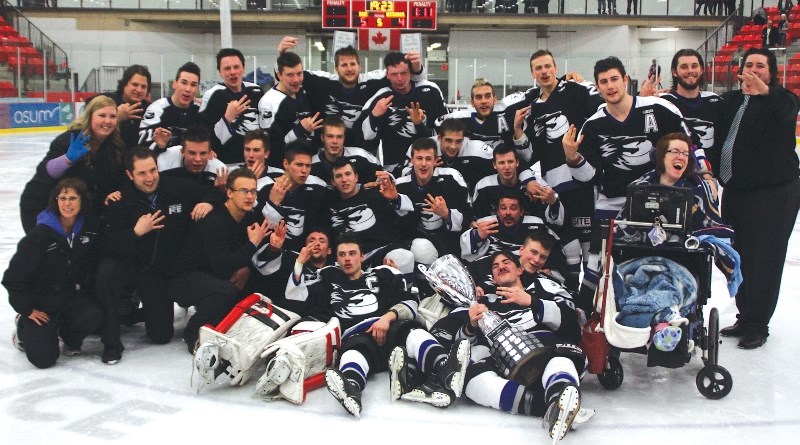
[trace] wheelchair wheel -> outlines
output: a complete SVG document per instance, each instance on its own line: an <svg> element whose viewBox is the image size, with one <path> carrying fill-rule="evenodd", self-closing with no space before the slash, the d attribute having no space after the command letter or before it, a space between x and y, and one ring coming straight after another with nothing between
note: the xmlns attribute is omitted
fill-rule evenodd
<svg viewBox="0 0 800 445"><path fill-rule="evenodd" d="M707 334L708 336L707 340L708 350L708 360L706 364L714 365L718 365L718 358L720 341L719 340L719 316L717 308L711 308L709 316L709 325Z"/></svg>
<svg viewBox="0 0 800 445"><path fill-rule="evenodd" d="M613 356L609 356L608 361L609 367L602 373L597 375L598 380L605 389L614 390L618 388L622 385L624 378L624 371L619 359Z"/></svg>
<svg viewBox="0 0 800 445"><path fill-rule="evenodd" d="M722 366L710 364L702 368L698 373L696 379L696 385L700 393L707 398L714 400L722 399L729 394L732 388L733 383L731 374Z"/></svg>

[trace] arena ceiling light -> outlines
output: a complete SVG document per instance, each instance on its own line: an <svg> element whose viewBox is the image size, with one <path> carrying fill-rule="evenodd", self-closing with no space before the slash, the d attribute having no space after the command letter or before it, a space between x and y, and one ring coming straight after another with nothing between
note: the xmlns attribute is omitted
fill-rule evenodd
<svg viewBox="0 0 800 445"><path fill-rule="evenodd" d="M654 27L649 29L652 31L655 32L676 32L680 30L680 28L674 27Z"/></svg>

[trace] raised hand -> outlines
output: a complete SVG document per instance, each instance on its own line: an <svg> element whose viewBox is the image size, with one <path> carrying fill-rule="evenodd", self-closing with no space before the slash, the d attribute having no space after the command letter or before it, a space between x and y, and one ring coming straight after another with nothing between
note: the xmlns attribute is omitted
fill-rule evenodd
<svg viewBox="0 0 800 445"><path fill-rule="evenodd" d="M376 101L376 103L371 113L375 117L380 117L384 115L388 111L391 106L393 98L393 95L390 95Z"/></svg>
<svg viewBox="0 0 800 445"><path fill-rule="evenodd" d="M90 139L90 134L76 134L74 133L70 135L70 143L66 155L67 160L72 164L83 158L90 150L87 145Z"/></svg>
<svg viewBox="0 0 800 445"><path fill-rule="evenodd" d="M529 115L531 110L531 105L520 109L515 112L514 123L514 139L520 139L524 132L524 123L526 119Z"/></svg>
<svg viewBox="0 0 800 445"><path fill-rule="evenodd" d="M499 225L498 221L495 220L479 221L476 228L478 235L481 240L485 240L491 235L498 233L498 229Z"/></svg>
<svg viewBox="0 0 800 445"><path fill-rule="evenodd" d="M409 116L409 118L414 125L418 125L424 122L425 118L425 112L420 106L419 102L411 102L410 107L406 107L405 109Z"/></svg>
<svg viewBox="0 0 800 445"><path fill-rule="evenodd" d="M428 194L425 199L425 202L427 206L427 210L437 215L442 218L447 218L449 211L447 204L445 200L442 196L435 196Z"/></svg>
<svg viewBox="0 0 800 445"><path fill-rule="evenodd" d="M273 231L270 235L269 243L272 248L276 250L280 250L284 244L287 232L286 222L282 220L273 227Z"/></svg>
<svg viewBox="0 0 800 445"><path fill-rule="evenodd" d="M320 116L319 111L312 116L307 117L301 120L300 123L304 129L308 133L312 133L318 128L322 127L323 120Z"/></svg>
<svg viewBox="0 0 800 445"><path fill-rule="evenodd" d="M567 162L575 162L578 158L578 150L580 145L584 138L584 134L577 138L578 131L574 125L571 125L562 138L562 144Z"/></svg>
<svg viewBox="0 0 800 445"><path fill-rule="evenodd" d="M269 222L266 218L262 223L254 223L247 227L247 236L249 241L257 247L260 245L269 232Z"/></svg>
<svg viewBox="0 0 800 445"><path fill-rule="evenodd" d="M133 229L136 236L140 237L154 230L162 229L165 225L160 224L165 218L165 216L161 214L161 210L156 210L155 212L142 215L137 221Z"/></svg>
<svg viewBox="0 0 800 445"><path fill-rule="evenodd" d="M284 199L286 194L291 189L292 183L288 176L284 175L276 179L270 191L269 196L269 201L276 205L280 205Z"/></svg>
<svg viewBox="0 0 800 445"><path fill-rule="evenodd" d="M298 45L299 39L296 37L288 36L284 36L279 44L277 48L277 53L280 54L293 49Z"/></svg>
<svg viewBox="0 0 800 445"><path fill-rule="evenodd" d="M167 145L172 136L171 131L166 128L160 127L154 130L153 135L153 140L160 149L164 149Z"/></svg>
<svg viewBox="0 0 800 445"><path fill-rule="evenodd" d="M119 122L126 121L126 120L135 119L141 120L144 110L141 103L137 102L138 103L130 104L124 103L119 105L117 108L117 118Z"/></svg>
<svg viewBox="0 0 800 445"><path fill-rule="evenodd" d="M240 98L241 99L230 101L228 104L224 115L225 119L229 122L233 122L237 119L239 115L246 111L249 107L251 100L245 95Z"/></svg>
<svg viewBox="0 0 800 445"><path fill-rule="evenodd" d="M379 184L379 191L383 197L390 201L396 201L399 197L394 179L388 172L384 171L377 171L376 174L377 181Z"/></svg>

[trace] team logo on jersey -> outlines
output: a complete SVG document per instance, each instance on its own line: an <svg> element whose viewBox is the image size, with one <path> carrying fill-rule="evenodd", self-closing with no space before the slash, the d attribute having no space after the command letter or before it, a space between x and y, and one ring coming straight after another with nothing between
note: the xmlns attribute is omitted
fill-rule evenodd
<svg viewBox="0 0 800 445"><path fill-rule="evenodd" d="M284 217L285 222L286 220L287 235L293 238L300 237L303 233L304 229L305 211L302 209L286 206L285 205L281 207L285 210Z"/></svg>
<svg viewBox="0 0 800 445"><path fill-rule="evenodd" d="M699 146L702 148L711 148L714 144L714 137L715 133L713 123L711 122L696 118L692 118L686 117L685 120L692 132L699 140Z"/></svg>
<svg viewBox="0 0 800 445"><path fill-rule="evenodd" d="M82 244L86 244L90 242L90 237L85 235L83 235L79 238L79 242Z"/></svg>
<svg viewBox="0 0 800 445"><path fill-rule="evenodd" d="M499 311L502 317L508 321L511 325L524 330L529 330L535 327L537 324L533 316L533 312L527 308L525 309L512 309L504 311ZM490 294L486 296L488 302L495 303L503 300L503 298L494 294Z"/></svg>
<svg viewBox="0 0 800 445"><path fill-rule="evenodd" d="M443 221L441 217L434 213L429 210L427 204L423 202L419 202L414 204L418 211L420 215L420 220L419 224L422 230L429 231L433 231L439 228L443 225Z"/></svg>
<svg viewBox="0 0 800 445"><path fill-rule="evenodd" d="M400 114L400 109L395 107L390 107L388 114L389 125L397 135L407 138L414 138L416 135L416 130L413 123L405 117L407 114L404 109Z"/></svg>
<svg viewBox="0 0 800 445"><path fill-rule="evenodd" d="M534 122L534 130L537 137L539 137L546 132L548 141L554 142L559 141L569 128L569 123L566 116L559 111L552 113L543 115L536 118Z"/></svg>
<svg viewBox="0 0 800 445"><path fill-rule="evenodd" d="M168 207L168 214L173 214L182 213L182 204L173 204Z"/></svg>
<svg viewBox="0 0 800 445"><path fill-rule="evenodd" d="M366 204L361 204L356 206L338 210L331 209L332 214L331 225L338 230L343 230L349 232L363 232L373 227L376 223L377 219L372 209Z"/></svg>
<svg viewBox="0 0 800 445"><path fill-rule="evenodd" d="M329 95L330 102L325 107L326 111L325 116L339 116L345 123L347 128L353 128L353 124L358 119L362 107L353 105L349 103L341 101L334 97Z"/></svg>
<svg viewBox="0 0 800 445"><path fill-rule="evenodd" d="M512 243L501 240L494 236L490 236L490 246L487 255L489 255L499 251L508 251L515 252L519 250L520 246L519 244Z"/></svg>
<svg viewBox="0 0 800 445"><path fill-rule="evenodd" d="M248 108L233 122L232 126L235 134L244 135L247 131L259 129L258 119L259 121L259 111L255 108Z"/></svg>
<svg viewBox="0 0 800 445"><path fill-rule="evenodd" d="M155 116L155 112L153 111L147 111L144 116L144 119L153 119Z"/></svg>
<svg viewBox="0 0 800 445"><path fill-rule="evenodd" d="M605 141L600 147L601 153L603 157L611 161L612 165L617 168L623 170L631 170L636 167L645 165L651 161L650 156L653 146L651 142L644 136L607 136L601 135L600 138Z"/></svg>
<svg viewBox="0 0 800 445"><path fill-rule="evenodd" d="M333 291L331 294L331 304L334 314L341 318L350 319L371 314L377 312L379 307L376 295L366 289L348 290L344 289L339 285L333 283Z"/></svg>

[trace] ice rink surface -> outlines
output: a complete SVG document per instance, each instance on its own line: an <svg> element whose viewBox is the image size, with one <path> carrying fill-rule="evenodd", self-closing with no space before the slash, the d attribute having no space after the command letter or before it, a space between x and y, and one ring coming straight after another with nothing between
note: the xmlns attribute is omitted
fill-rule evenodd
<svg viewBox="0 0 800 445"><path fill-rule="evenodd" d="M254 396L255 378L242 387L209 387L197 395L191 385L192 360L179 336L187 319L182 310L176 310L176 334L171 344L159 346L146 343L143 325L123 329L124 357L115 367L101 364L102 345L97 337L88 338L79 357L60 357L56 366L45 371L34 368L10 342L14 316L4 288L0 290L0 444L122 444L153 445L165 443L202 444L258 443L263 444L396 444L400 443L445 444L489 443L506 445L551 443L539 419L504 413L476 405L464 399L445 410L402 401L390 405L387 373L372 376L364 393L362 419L350 417L324 389L313 391L301 407L285 402L265 402ZM698 355L681 369L647 368L644 355L622 354L625 381L617 391L604 390L592 374L582 381L582 405L597 409L597 416L562 441L566 444L642 444L646 443L795 444L800 440L800 384L796 367L800 362L800 325L797 321L800 278L800 238L797 225L789 247L780 301L771 325L771 336L764 347L751 351L738 350L735 341L725 339L721 345L719 362L733 374L733 391L722 400L708 400L695 389L695 377L702 365ZM22 232L18 214L19 195L56 133L0 135L0 269L5 270ZM722 327L733 323L736 311L734 301L728 297L722 276L715 271L710 306L719 308Z"/></svg>

